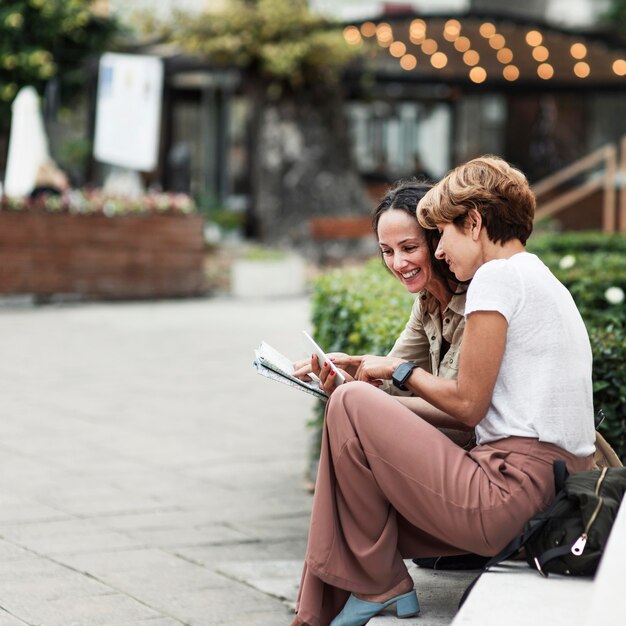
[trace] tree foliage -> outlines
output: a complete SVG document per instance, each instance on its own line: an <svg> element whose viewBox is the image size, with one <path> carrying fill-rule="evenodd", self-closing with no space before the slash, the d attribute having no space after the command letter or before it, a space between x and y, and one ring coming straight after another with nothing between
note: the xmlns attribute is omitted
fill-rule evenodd
<svg viewBox="0 0 626 626"><path fill-rule="evenodd" d="M614 26L622 36L626 36L626 0L611 0L607 11L604 15L604 21Z"/></svg>
<svg viewBox="0 0 626 626"><path fill-rule="evenodd" d="M64 94L73 94L79 86L84 85L83 62L90 54L104 50L118 29L117 23L112 19L96 15L91 11L93 0L0 0L0 125L5 128L10 117L10 105L19 89L26 85L32 85L41 93L47 82L54 77L58 77Z"/></svg>
<svg viewBox="0 0 626 626"><path fill-rule="evenodd" d="M234 66L257 72L261 78L297 87L336 80L339 70L358 54L358 47L348 45L345 41L340 27L319 16L313 15L304 0L259 0L251 3L244 0L232 0L223 11L206 13L200 16L177 13L170 36L175 41L188 53L207 57L214 63Z"/></svg>

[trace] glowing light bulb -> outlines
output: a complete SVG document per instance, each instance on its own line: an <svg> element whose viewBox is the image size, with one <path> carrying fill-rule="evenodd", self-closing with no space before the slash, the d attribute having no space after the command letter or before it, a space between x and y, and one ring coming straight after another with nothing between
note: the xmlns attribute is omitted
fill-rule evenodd
<svg viewBox="0 0 626 626"><path fill-rule="evenodd" d="M447 65L448 59L446 54L442 52L437 52L432 55L430 61L432 66L437 69L441 69Z"/></svg>
<svg viewBox="0 0 626 626"><path fill-rule="evenodd" d="M456 40L460 35L461 29L461 25L459 21L454 19L450 19L445 23L443 35L446 40L452 42Z"/></svg>
<svg viewBox="0 0 626 626"><path fill-rule="evenodd" d="M464 36L460 36L454 43L455 49L460 52L465 52L470 49L471 43L468 38Z"/></svg>
<svg viewBox="0 0 626 626"><path fill-rule="evenodd" d="M471 68L469 75L470 79L475 83L481 83L485 81L487 77L487 73L485 69L479 66Z"/></svg>
<svg viewBox="0 0 626 626"><path fill-rule="evenodd" d="M506 80L510 81L514 81L518 79L520 73L518 68L514 65L507 65L503 70L503 75Z"/></svg>
<svg viewBox="0 0 626 626"><path fill-rule="evenodd" d="M547 80L553 77L554 73L554 69L551 64L546 63L542 63L542 64L538 66L537 71L538 76L542 79Z"/></svg>
<svg viewBox="0 0 626 626"><path fill-rule="evenodd" d="M426 35L426 23L420 19L412 20L409 30L410 35L411 39L423 40Z"/></svg>
<svg viewBox="0 0 626 626"><path fill-rule="evenodd" d="M405 70L409 71L413 69L417 66L417 60L415 56L411 54L405 54L400 60L400 66Z"/></svg>
<svg viewBox="0 0 626 626"><path fill-rule="evenodd" d="M574 72L577 77L581 78L585 78L589 76L590 72L590 67L588 63L580 61L575 64L574 68Z"/></svg>
<svg viewBox="0 0 626 626"><path fill-rule="evenodd" d="M497 58L500 63L505 64L509 64L513 59L513 52L508 48L503 48L497 51Z"/></svg>
<svg viewBox="0 0 626 626"><path fill-rule="evenodd" d="M541 45L543 38L542 34L538 31L534 30L530 30L526 35L526 41L529 46L535 47Z"/></svg>
<svg viewBox="0 0 626 626"><path fill-rule="evenodd" d="M485 38L489 38L496 34L496 27L491 22L486 22L480 25L479 31L480 35Z"/></svg>
<svg viewBox="0 0 626 626"><path fill-rule="evenodd" d="M463 61L468 65L473 66L477 64L480 60L480 55L475 50L471 50L471 49L464 53L463 57Z"/></svg>
<svg viewBox="0 0 626 626"><path fill-rule="evenodd" d="M395 57L399 58L406 54L406 46L403 42L395 41L390 45L389 50L390 54Z"/></svg>
<svg viewBox="0 0 626 626"><path fill-rule="evenodd" d="M504 47L506 43L505 37L500 34L495 34L488 40L489 44L493 49L498 50Z"/></svg>
<svg viewBox="0 0 626 626"><path fill-rule="evenodd" d="M360 30L362 35L366 37L373 37L376 33L376 25L372 22L366 22L361 25Z"/></svg>
<svg viewBox="0 0 626 626"><path fill-rule="evenodd" d="M438 46L437 42L433 39L426 39L421 45L422 50L425 54L430 55L434 54L437 50Z"/></svg>
<svg viewBox="0 0 626 626"><path fill-rule="evenodd" d="M362 42L362 38L359 29L354 26L349 26L344 29L343 34L345 40L348 44L353 45L357 45Z"/></svg>
<svg viewBox="0 0 626 626"><path fill-rule="evenodd" d="M392 29L390 25L386 23L382 23L377 26L376 31L376 35L379 43L384 44L390 45L393 39L393 33Z"/></svg>
<svg viewBox="0 0 626 626"><path fill-rule="evenodd" d="M623 76L626 75L626 60L622 59L617 59L612 65L612 69L615 74L619 76Z"/></svg>

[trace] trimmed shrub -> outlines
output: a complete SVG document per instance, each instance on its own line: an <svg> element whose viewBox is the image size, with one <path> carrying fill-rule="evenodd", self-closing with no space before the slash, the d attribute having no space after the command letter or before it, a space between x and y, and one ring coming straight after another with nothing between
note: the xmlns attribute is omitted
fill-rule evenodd
<svg viewBox="0 0 626 626"><path fill-rule="evenodd" d="M595 408L604 410L606 418L600 429L622 459L626 461L626 300L626 235L571 233L538 235L529 242L528 250L538 255L570 291L588 328L594 357L593 379ZM408 319L414 298L390 274L377 258L359 269L333 271L318 278L314 284L312 318L316 340L328 351L341 351L353 354L387 354ZM319 426L323 412L321 407L313 423Z"/></svg>
<svg viewBox="0 0 626 626"><path fill-rule="evenodd" d="M415 297L408 293L398 281L393 278L379 260L373 259L362 268L346 270L337 270L324 274L315 281L312 308L312 318L316 339L328 352L341 351L351 354L386 354L390 349L407 322Z"/></svg>

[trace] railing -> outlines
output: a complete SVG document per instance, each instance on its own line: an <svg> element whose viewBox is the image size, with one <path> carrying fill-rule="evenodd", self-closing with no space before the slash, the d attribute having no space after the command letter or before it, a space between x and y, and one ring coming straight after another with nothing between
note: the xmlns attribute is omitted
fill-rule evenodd
<svg viewBox="0 0 626 626"><path fill-rule="evenodd" d="M626 233L626 134L622 138L621 160L620 163L620 170L617 174L620 187L619 196L619 230Z"/></svg>
<svg viewBox="0 0 626 626"><path fill-rule="evenodd" d="M609 233L619 231L626 232L626 134L620 141L619 168L618 164L618 148L612 144L602 147L555 173L541 180L533 186L537 201L536 219L547 217L571 206L599 190L603 190L602 217L602 231ZM558 188L580 175L587 175L587 181L576 184L566 191L560 191ZM541 197L551 192L556 195L542 203ZM619 203L619 215L616 208L616 199ZM618 200L616 192L618 185L620 189ZM595 172L601 166L603 166L600 172Z"/></svg>

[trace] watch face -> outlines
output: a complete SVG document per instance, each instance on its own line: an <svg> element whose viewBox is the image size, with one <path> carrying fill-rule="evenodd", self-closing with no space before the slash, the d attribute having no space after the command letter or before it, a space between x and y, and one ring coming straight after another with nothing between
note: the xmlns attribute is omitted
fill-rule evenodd
<svg viewBox="0 0 626 626"><path fill-rule="evenodd" d="M404 384L409 377L410 377L411 373L417 366L414 362L407 362L403 363L397 367L392 376L392 381L394 385L402 390L406 390Z"/></svg>

